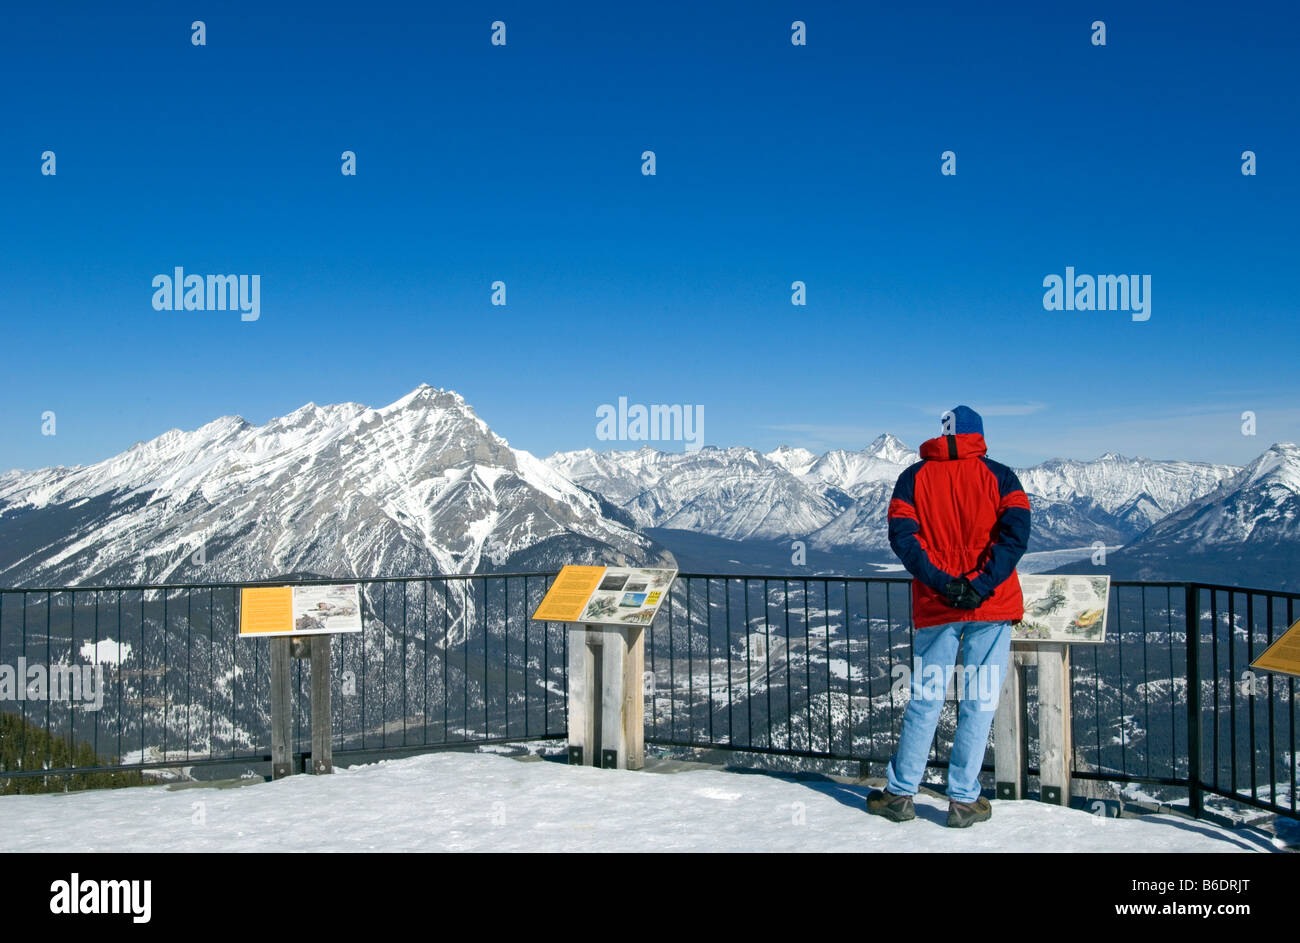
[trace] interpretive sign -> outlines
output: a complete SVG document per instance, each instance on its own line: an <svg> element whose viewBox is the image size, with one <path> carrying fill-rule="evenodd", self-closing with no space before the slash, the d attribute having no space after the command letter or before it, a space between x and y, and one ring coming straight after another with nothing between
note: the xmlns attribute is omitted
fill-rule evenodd
<svg viewBox="0 0 1300 943"><path fill-rule="evenodd" d="M242 587L240 598L239 635L244 636L272 637L361 632L362 628L360 592L359 583L348 584L251 587Z"/></svg>
<svg viewBox="0 0 1300 943"><path fill-rule="evenodd" d="M649 625L666 598L677 571L671 568L611 567L568 565L562 569L533 615L533 620L603 625Z"/></svg>
<svg viewBox="0 0 1300 943"><path fill-rule="evenodd" d="M1250 667L1300 677L1300 622L1299 620L1277 639L1252 663Z"/></svg>
<svg viewBox="0 0 1300 943"><path fill-rule="evenodd" d="M1024 615L1021 621L1013 625L1012 641L1060 643L1104 643L1110 584L1110 577L1106 575L1088 576L1080 575L1027 574L1019 576L1024 602Z"/></svg>
<svg viewBox="0 0 1300 943"><path fill-rule="evenodd" d="M678 571L673 568L657 568L569 565L562 568L531 617L535 620L568 622L567 709L569 763L612 769L640 769L644 766L645 633L668 594Z"/></svg>

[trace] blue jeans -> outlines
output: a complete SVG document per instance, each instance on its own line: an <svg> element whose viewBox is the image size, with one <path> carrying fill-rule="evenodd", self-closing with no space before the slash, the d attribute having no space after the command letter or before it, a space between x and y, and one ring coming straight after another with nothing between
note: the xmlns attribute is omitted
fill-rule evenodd
<svg viewBox="0 0 1300 943"><path fill-rule="evenodd" d="M955 679L958 707L958 719L950 758L947 795L952 801L973 802L980 796L979 776L1008 662L1012 623L1007 621L989 622L956 622L915 630L910 700L905 710L898 747L887 768L888 791L897 795L915 795L921 782L950 679ZM959 645L962 653L962 670L957 673L955 663Z"/></svg>

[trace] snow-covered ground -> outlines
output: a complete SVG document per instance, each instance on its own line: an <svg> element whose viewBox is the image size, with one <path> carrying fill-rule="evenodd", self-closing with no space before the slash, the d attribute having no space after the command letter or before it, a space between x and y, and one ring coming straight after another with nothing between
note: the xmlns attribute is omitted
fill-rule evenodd
<svg viewBox="0 0 1300 943"><path fill-rule="evenodd" d="M916 821L897 825L864 813L866 787L826 781L796 781L765 774L696 769L672 773L614 771L486 754L440 753L340 770L330 777L299 776L229 788L159 786L66 794L0 797L0 851L746 851L1268 851L1271 845L1263 835L1167 815L1115 820L1031 801L994 803L993 820L964 831L945 828L946 801L921 796Z"/></svg>

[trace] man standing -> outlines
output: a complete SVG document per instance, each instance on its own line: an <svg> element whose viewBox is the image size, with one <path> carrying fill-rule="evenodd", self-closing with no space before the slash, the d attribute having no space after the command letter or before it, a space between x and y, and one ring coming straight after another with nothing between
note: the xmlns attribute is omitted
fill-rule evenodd
<svg viewBox="0 0 1300 943"><path fill-rule="evenodd" d="M922 461L907 468L897 480L888 512L890 545L913 578L914 659L910 699L905 711L898 747L887 768L887 790L875 790L868 796L867 811L900 822L915 818L913 798L919 787L960 646L963 670L958 676L958 719L948 768L949 827L965 827L991 818L991 804L980 795L979 775L1008 660L1012 622L1023 618L1022 594L1015 568L1026 549L1030 531L1030 506L1018 478L1010 468L987 458L981 416L963 404L944 416L944 435L924 442L919 450Z"/></svg>

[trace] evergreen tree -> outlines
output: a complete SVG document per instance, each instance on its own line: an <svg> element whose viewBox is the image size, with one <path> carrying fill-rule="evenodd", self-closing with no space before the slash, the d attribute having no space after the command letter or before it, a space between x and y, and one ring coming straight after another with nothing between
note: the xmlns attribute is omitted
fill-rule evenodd
<svg viewBox="0 0 1300 943"><path fill-rule="evenodd" d="M0 772L77 768L88 769L118 764L118 757L99 757L90 743L83 741L78 745L70 737L54 735L19 715L0 712ZM144 779L140 771L117 771L26 776L0 779L0 795L63 792L94 788L117 788L144 784Z"/></svg>

